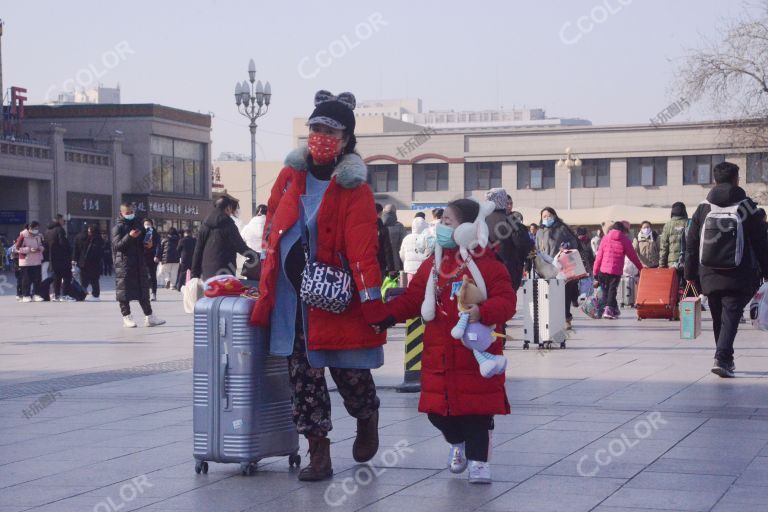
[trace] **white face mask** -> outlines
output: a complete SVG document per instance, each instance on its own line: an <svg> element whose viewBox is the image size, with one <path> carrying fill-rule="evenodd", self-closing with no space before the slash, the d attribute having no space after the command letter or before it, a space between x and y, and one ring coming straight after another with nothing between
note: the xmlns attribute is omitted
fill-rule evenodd
<svg viewBox="0 0 768 512"><path fill-rule="evenodd" d="M37 229L34 229L30 230L30 233L34 235L35 235L39 234L39 230Z"/></svg>

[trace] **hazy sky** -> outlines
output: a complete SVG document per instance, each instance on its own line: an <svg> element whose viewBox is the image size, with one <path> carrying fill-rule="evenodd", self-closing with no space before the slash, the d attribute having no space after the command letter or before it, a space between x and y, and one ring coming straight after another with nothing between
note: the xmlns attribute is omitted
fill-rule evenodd
<svg viewBox="0 0 768 512"><path fill-rule="evenodd" d="M233 94L235 82L247 79L248 59L255 58L258 78L272 82L274 106L259 123L258 159L280 161L292 145L291 119L310 114L315 90L352 91L359 99L420 97L426 109L492 109L500 107L544 107L550 116L584 117L596 124L645 122L673 101L669 88L677 62L687 48L698 45L704 36L716 38L714 31L728 17L744 16L745 4L737 0L703 0L415 1L286 1L164 0L120 2L73 0L5 2L0 15L5 22L3 41L3 86L27 86L31 103L40 103L70 82L120 84L123 103L157 103L188 110L214 113L213 157L224 151L250 153L247 121L236 112ZM706 118L708 113L694 107L674 120Z"/></svg>

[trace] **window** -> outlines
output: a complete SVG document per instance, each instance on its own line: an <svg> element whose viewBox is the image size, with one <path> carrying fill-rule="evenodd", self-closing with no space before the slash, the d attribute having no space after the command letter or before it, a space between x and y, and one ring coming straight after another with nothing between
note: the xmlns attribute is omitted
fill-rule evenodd
<svg viewBox="0 0 768 512"><path fill-rule="evenodd" d="M683 157L683 185L707 185L713 183L713 172L714 166L725 160L724 155L691 155Z"/></svg>
<svg viewBox="0 0 768 512"><path fill-rule="evenodd" d="M501 187L501 162L477 162L475 163L466 163L464 169L464 185L465 191L486 190L493 188Z"/></svg>
<svg viewBox="0 0 768 512"><path fill-rule="evenodd" d="M203 196L203 177L200 171L204 165L205 157L204 144L153 136L151 140L151 163L152 191L157 192Z"/></svg>
<svg viewBox="0 0 768 512"><path fill-rule="evenodd" d="M374 193L396 192L398 189L398 184L397 180L398 174L398 166L395 164L385 164L383 165L369 165L368 168L369 171L368 176L369 183Z"/></svg>
<svg viewBox="0 0 768 512"><path fill-rule="evenodd" d="M195 195L195 169L193 160L184 160L184 193L190 195Z"/></svg>
<svg viewBox="0 0 768 512"><path fill-rule="evenodd" d="M667 157L649 157L645 158L627 158L627 186L666 186L667 182Z"/></svg>
<svg viewBox="0 0 768 512"><path fill-rule="evenodd" d="M747 170L746 183L768 183L768 153L751 153L747 155Z"/></svg>
<svg viewBox="0 0 768 512"><path fill-rule="evenodd" d="M413 189L416 192L431 191L446 191L449 189L448 184L448 163L434 163L432 164L413 164Z"/></svg>
<svg viewBox="0 0 768 512"><path fill-rule="evenodd" d="M583 161L581 169L571 171L571 184L572 188L610 188L610 159L588 159Z"/></svg>
<svg viewBox="0 0 768 512"><path fill-rule="evenodd" d="M546 189L555 188L555 161L531 161L527 162L517 162L517 190L528 189Z"/></svg>

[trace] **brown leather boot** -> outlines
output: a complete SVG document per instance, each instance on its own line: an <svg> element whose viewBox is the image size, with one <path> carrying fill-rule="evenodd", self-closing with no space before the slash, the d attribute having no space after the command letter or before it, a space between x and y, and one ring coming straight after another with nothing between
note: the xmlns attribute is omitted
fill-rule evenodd
<svg viewBox="0 0 768 512"><path fill-rule="evenodd" d="M308 436L310 460L309 465L302 469L299 473L298 480L303 481L318 481L327 479L333 476L333 472L330 455L330 440L326 437Z"/></svg>
<svg viewBox="0 0 768 512"><path fill-rule="evenodd" d="M357 434L353 446L353 457L356 462L361 463L369 461L374 457L378 450L379 445L378 428L379 413L377 409L368 419L357 419Z"/></svg>

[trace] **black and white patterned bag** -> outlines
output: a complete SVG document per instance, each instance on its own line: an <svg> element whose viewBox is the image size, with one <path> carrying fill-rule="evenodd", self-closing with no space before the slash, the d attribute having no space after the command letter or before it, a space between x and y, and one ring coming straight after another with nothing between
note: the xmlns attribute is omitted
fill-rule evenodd
<svg viewBox="0 0 768 512"><path fill-rule="evenodd" d="M346 268L342 268L312 260L307 238L305 217L303 205L301 205L300 220L301 241L304 251L306 263L302 276L300 295L301 299L305 304L333 313L339 314L345 311L352 300L354 291L351 271ZM341 257L342 261L346 261Z"/></svg>
<svg viewBox="0 0 768 512"><path fill-rule="evenodd" d="M353 295L352 276L348 270L315 261L307 263L303 272L300 293L302 301L310 306L338 314L346 310L352 300Z"/></svg>

